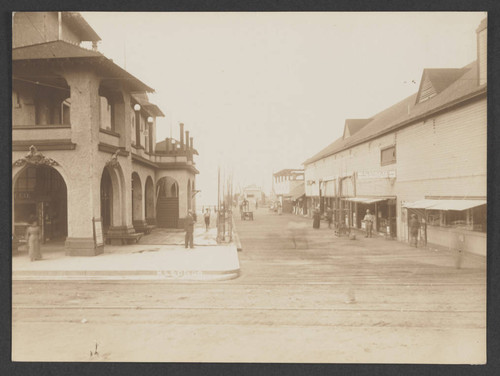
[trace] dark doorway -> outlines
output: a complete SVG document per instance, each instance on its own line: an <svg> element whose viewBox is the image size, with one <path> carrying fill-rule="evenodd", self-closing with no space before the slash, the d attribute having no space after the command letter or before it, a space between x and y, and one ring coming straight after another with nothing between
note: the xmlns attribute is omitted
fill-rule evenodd
<svg viewBox="0 0 500 376"><path fill-rule="evenodd" d="M67 188L64 180L57 170L52 167L46 166L27 166L20 174L14 186L14 234L22 239L31 216L36 216L42 233L42 242L64 240L67 236Z"/></svg>
<svg viewBox="0 0 500 376"><path fill-rule="evenodd" d="M164 177L159 180L157 184L157 195L156 216L157 226L165 228L177 228L179 220L179 187L177 182L173 179L169 177Z"/></svg>
<svg viewBox="0 0 500 376"><path fill-rule="evenodd" d="M112 193L113 191L112 186L111 177L106 167L102 173L100 190L101 198L101 214L103 230L105 234L111 225L112 219Z"/></svg>

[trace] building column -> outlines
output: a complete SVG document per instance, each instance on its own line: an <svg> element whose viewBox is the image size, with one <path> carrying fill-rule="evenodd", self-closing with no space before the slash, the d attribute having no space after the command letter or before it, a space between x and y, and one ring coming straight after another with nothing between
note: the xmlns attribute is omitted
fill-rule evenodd
<svg viewBox="0 0 500 376"><path fill-rule="evenodd" d="M76 149L72 154L73 158L72 167L67 169L68 173L67 189L68 193L68 236L65 243L66 253L72 256L94 256L103 252L103 246L96 247L94 239L94 231L93 218L100 218L100 185L101 171L94 170L97 160L97 145L99 138L99 123L100 119L99 106L99 78L91 72L84 70L65 74L65 78L71 89L71 109L70 116L72 141L78 145Z"/></svg>

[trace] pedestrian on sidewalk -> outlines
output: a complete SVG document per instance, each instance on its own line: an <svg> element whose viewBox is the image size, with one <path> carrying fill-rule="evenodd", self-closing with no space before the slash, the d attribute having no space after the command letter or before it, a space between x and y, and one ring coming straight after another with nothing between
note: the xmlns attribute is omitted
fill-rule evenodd
<svg viewBox="0 0 500 376"><path fill-rule="evenodd" d="M418 234L420 226L420 224L417 218L416 214L412 214L409 222L410 234L410 245L414 245L417 249L418 243Z"/></svg>
<svg viewBox="0 0 500 376"><path fill-rule="evenodd" d="M194 248L193 240L194 226L195 221L191 210L189 210L188 213L187 217L185 219L185 232L186 230L185 239L185 248L188 248L188 244L191 249Z"/></svg>
<svg viewBox="0 0 500 376"><path fill-rule="evenodd" d="M320 220L321 216L320 213L320 209L318 205L314 210L313 215L313 228L315 229L319 229L320 227Z"/></svg>
<svg viewBox="0 0 500 376"><path fill-rule="evenodd" d="M40 249L40 241L41 233L40 228L37 221L36 216L32 215L30 218L30 224L27 228L26 233L26 238L28 249L28 253L31 261L40 260L42 257Z"/></svg>
<svg viewBox="0 0 500 376"><path fill-rule="evenodd" d="M367 209L366 212L366 214L363 220L364 220L366 229L366 233L365 237L372 237L372 233L373 227L374 218L369 209Z"/></svg>
<svg viewBox="0 0 500 376"><path fill-rule="evenodd" d="M206 227L206 231L208 231L210 226L210 212L208 208L205 211L204 215L204 219Z"/></svg>
<svg viewBox="0 0 500 376"><path fill-rule="evenodd" d="M331 229L331 227L333 220L333 210L329 207L328 206L326 212L328 224L328 228Z"/></svg>

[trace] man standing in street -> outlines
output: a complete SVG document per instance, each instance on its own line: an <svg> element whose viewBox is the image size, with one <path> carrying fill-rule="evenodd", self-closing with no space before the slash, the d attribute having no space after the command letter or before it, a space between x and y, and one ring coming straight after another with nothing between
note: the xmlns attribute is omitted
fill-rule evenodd
<svg viewBox="0 0 500 376"><path fill-rule="evenodd" d="M328 206L326 212L328 224L328 228L331 229L331 227L333 220L333 210L329 207Z"/></svg>
<svg viewBox="0 0 500 376"><path fill-rule="evenodd" d="M366 229L366 233L365 237L372 237L373 222L374 220L373 215L371 214L369 209L367 209L366 212L366 214L363 220L364 220Z"/></svg>
<svg viewBox="0 0 500 376"><path fill-rule="evenodd" d="M188 244L191 249L194 248L193 241L194 225L195 221L193 217L191 209L190 211L189 209L187 217L185 219L185 232L186 230L185 239L185 248L188 248Z"/></svg>
<svg viewBox="0 0 500 376"><path fill-rule="evenodd" d="M410 245L414 245L416 248L418 245L418 234L420 226L420 224L417 218L416 214L412 214L409 222L410 236Z"/></svg>
<svg viewBox="0 0 500 376"><path fill-rule="evenodd" d="M206 231L208 231L210 226L210 212L208 208L207 208L204 214L204 222L205 220Z"/></svg>

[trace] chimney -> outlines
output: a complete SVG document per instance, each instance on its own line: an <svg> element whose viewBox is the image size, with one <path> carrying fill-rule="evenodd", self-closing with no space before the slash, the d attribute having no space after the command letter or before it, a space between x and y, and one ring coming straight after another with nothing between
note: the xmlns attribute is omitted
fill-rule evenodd
<svg viewBox="0 0 500 376"><path fill-rule="evenodd" d="M169 153L171 149L171 139L169 138L167 138L165 139L166 143L166 152Z"/></svg>
<svg viewBox="0 0 500 376"><path fill-rule="evenodd" d="M189 134L190 132L189 131L185 131L186 145L186 150L190 150L190 146L189 141L190 141Z"/></svg>
<svg viewBox="0 0 500 376"><path fill-rule="evenodd" d="M476 29L477 39L477 55L478 77L478 81L479 85L487 84L487 17L481 21L480 26Z"/></svg>
<svg viewBox="0 0 500 376"><path fill-rule="evenodd" d="M181 123L179 124L180 128L180 147L182 151L184 148L184 123Z"/></svg>
<svg viewBox="0 0 500 376"><path fill-rule="evenodd" d="M194 151L193 142L193 137L190 137L190 147L191 151Z"/></svg>
<svg viewBox="0 0 500 376"><path fill-rule="evenodd" d="M58 14L58 40L62 40L62 12L57 12Z"/></svg>

